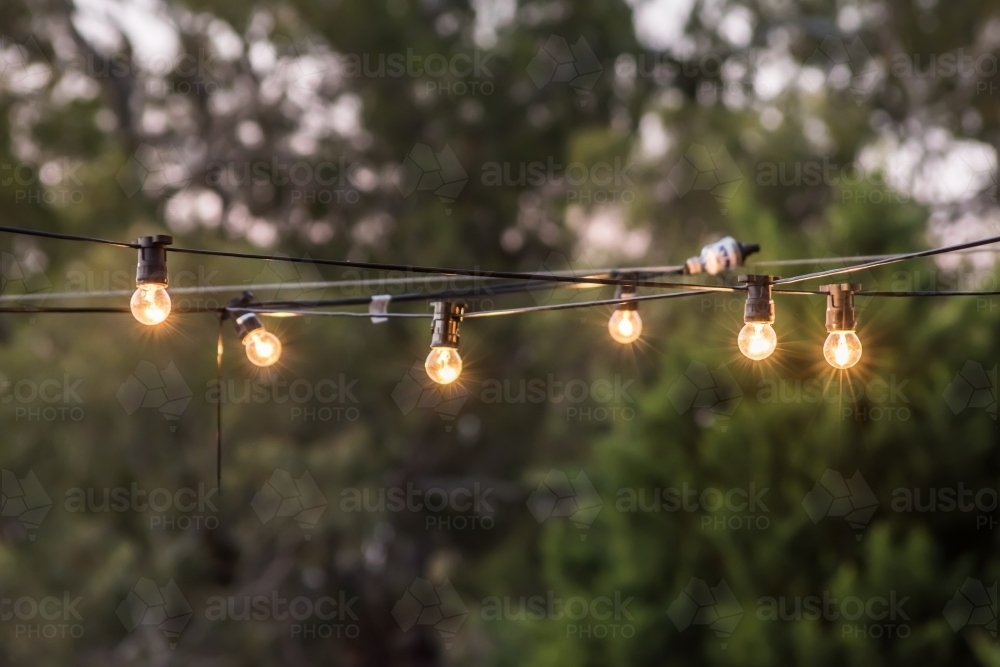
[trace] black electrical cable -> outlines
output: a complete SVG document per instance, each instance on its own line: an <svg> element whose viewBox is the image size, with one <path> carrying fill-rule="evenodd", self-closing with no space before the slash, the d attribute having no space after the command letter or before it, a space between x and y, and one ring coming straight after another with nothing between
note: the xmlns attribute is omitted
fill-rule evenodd
<svg viewBox="0 0 1000 667"><path fill-rule="evenodd" d="M808 280L844 274L891 264L912 259L934 256L1000 242L1000 235L955 245L940 247L922 251L897 255L883 259L842 268L823 271L785 278L780 278L773 284L786 284Z"/></svg>
<svg viewBox="0 0 1000 667"><path fill-rule="evenodd" d="M138 249L138 244L132 243L126 243L100 238L41 231L0 226L0 232L54 239L79 241L103 244L119 247Z"/></svg>
<svg viewBox="0 0 1000 667"><path fill-rule="evenodd" d="M923 297L976 296L995 296L1000 295L1000 291L860 291L855 293L855 296L886 297L912 297L916 296Z"/></svg>
<svg viewBox="0 0 1000 667"><path fill-rule="evenodd" d="M614 305L639 301L656 300L710 294L716 294L711 291L696 292L691 290L664 294L647 295L613 299L553 304L506 309L497 309L467 312L463 317L472 318L560 310L605 305ZM336 311L310 310L290 311L279 309L262 308L256 304L248 306L242 306L232 309L242 312L252 312L263 314L287 313L296 316L339 316L369 318L377 317L418 318L430 318L434 316L429 313L376 313L349 311Z"/></svg>
<svg viewBox="0 0 1000 667"><path fill-rule="evenodd" d="M554 289L551 284L516 282L493 285L486 285L433 292L377 295L308 301L270 301L253 304L258 307L279 308L291 306L318 307L368 305L378 296L390 296L390 302L406 302L482 298L487 297Z"/></svg>
<svg viewBox="0 0 1000 667"><path fill-rule="evenodd" d="M516 280L614 285L626 284L649 287L667 287L681 289L716 289L720 291L731 291L735 288L713 288L709 286L692 286L682 283L662 283L640 279L576 277L534 273L490 271L486 272L476 269L460 269L339 260L316 258L273 256L251 253L185 248L169 246L165 251L179 253L234 258L334 266L346 268L362 268L425 274L467 276L482 278L504 278ZM99 238L0 226L0 232L65 240L82 241L135 249L139 248L139 244L118 242ZM682 270L678 267L668 267L669 271L653 273L670 275ZM621 273L629 274L627 268Z"/></svg>
<svg viewBox="0 0 1000 667"><path fill-rule="evenodd" d="M21 313L32 314L57 313L107 313L120 314L131 313L130 308L100 307L57 307L35 306L30 306L26 307L0 307L0 313L9 314Z"/></svg>
<svg viewBox="0 0 1000 667"><path fill-rule="evenodd" d="M365 318L433 318L432 313L373 313L358 311L295 310L273 309L260 309L254 306L240 306L231 310L241 312L250 312L263 315L269 315L281 317L326 316L335 316Z"/></svg>
<svg viewBox="0 0 1000 667"><path fill-rule="evenodd" d="M9 314L21 313L28 314L62 313L69 314L83 314L92 313L102 314L106 313L115 314L130 314L132 309L125 307L72 307L50 306L27 306L23 307L0 307L0 313ZM217 307L180 307L171 309L171 314L217 313L225 309Z"/></svg>
<svg viewBox="0 0 1000 667"><path fill-rule="evenodd" d="M607 285L626 285L686 290L694 294L717 292L733 293L746 290L745 286L715 286L645 280L649 275L682 275L686 272L682 266L666 267L662 270L651 271L647 269L631 272L627 269L615 270L606 278L595 276L559 276L548 274L473 270L323 259L273 256L249 253L168 247L166 251L212 256L337 266L440 275L466 276L476 278L505 278L513 280L552 283ZM776 279L774 285L785 284L845 274L914 259L961 251L1000 242L1000 235L974 241L910 253L883 256L878 260L830 270ZM126 243L100 238L0 226L0 232L56 239L89 242L134 249L140 247L135 243ZM130 311L122 308L26 307L22 308L0 308L0 313L121 313ZM287 309L343 305L363 305L371 302L371 297L359 297L351 299L321 300L310 302L276 302L260 305ZM996 292L915 292L859 292L860 296L989 296ZM437 299L460 298L468 294L467 290L449 290L428 294L414 293L392 297L397 302ZM513 283L492 287L492 294L502 294L532 291L544 287ZM611 300L557 305L557 309L618 302ZM181 308L174 313L217 312L221 309ZM785 294L818 294L810 291L773 290ZM483 312L529 312L524 309L510 309L506 311L478 311ZM528 307L534 310L542 310L550 307Z"/></svg>
<svg viewBox="0 0 1000 667"><path fill-rule="evenodd" d="M599 300L584 302L555 304L517 308L467 312L463 317L467 319L503 315L519 314L533 312L552 311L606 305L615 305L640 301L668 299L715 293L711 291L698 292L694 291L683 291L664 294L646 295L604 300Z"/></svg>
<svg viewBox="0 0 1000 667"><path fill-rule="evenodd" d="M267 302L234 308L228 307L181 307L171 310L172 314L220 313L226 311L253 312L266 315L305 316L339 316L365 318L431 318L431 313L373 313L361 311L334 311L314 310L319 307L365 305L371 303L371 296L336 300L297 302ZM464 317L469 318L571 309L576 308L702 295L718 295L716 290L692 290L614 299L596 300L469 312ZM126 314L131 312L130 308L117 307L85 307L29 306L25 307L0 307L0 314L43 314L50 313L73 314ZM999 291L859 291L855 296L884 297L942 297L965 296L1000 296ZM401 296L398 301L410 301L444 299L453 296L446 293L435 293L426 295L413 294ZM773 290L773 294L799 296L826 296L825 292L804 290Z"/></svg>
<svg viewBox="0 0 1000 667"><path fill-rule="evenodd" d="M184 248L169 246L167 252L270 261L280 261L352 268L375 269L389 271L443 275L468 276L486 279L495 278L576 284L619 285L625 284L640 287L661 287L679 289L692 289L733 292L744 288L738 287L720 287L679 283L668 283L628 277L628 268L620 271L627 277L615 278L580 277L524 272L484 271L477 269L463 269L419 266L313 258L273 256L259 254Z"/></svg>

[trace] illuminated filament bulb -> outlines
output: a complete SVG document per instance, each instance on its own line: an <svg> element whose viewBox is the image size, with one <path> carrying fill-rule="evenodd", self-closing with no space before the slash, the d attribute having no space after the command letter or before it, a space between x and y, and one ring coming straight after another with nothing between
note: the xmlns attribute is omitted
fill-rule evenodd
<svg viewBox="0 0 1000 667"><path fill-rule="evenodd" d="M136 275L137 288L130 301L130 308L133 315L140 323L151 326L159 324L166 320L171 310L171 300L167 291L168 279L166 249L173 241L172 237L163 235L139 237L133 244L138 250L138 261Z"/></svg>
<svg viewBox="0 0 1000 667"><path fill-rule="evenodd" d="M456 381L460 376L463 366L461 356L456 348L446 347L432 347L425 361L424 367L431 380L442 385L447 385Z"/></svg>
<svg viewBox="0 0 1000 667"><path fill-rule="evenodd" d="M740 332L738 338L738 345L741 352L750 359L758 361L768 357L776 350L777 340L776 334L771 324L767 323L747 323Z"/></svg>
<svg viewBox="0 0 1000 667"><path fill-rule="evenodd" d="M282 345L280 339L274 334L265 330L259 318L253 313L246 313L236 318L236 325L250 362L259 367L270 367L279 361L282 353Z"/></svg>
<svg viewBox="0 0 1000 667"><path fill-rule="evenodd" d="M823 347L823 354L828 363L835 368L843 370L855 366L861 358L863 350L861 342L854 331L834 331L829 333Z"/></svg>
<svg viewBox="0 0 1000 667"><path fill-rule="evenodd" d="M441 385L448 385L458 380L464 365L458 350L459 342L459 327L465 312L465 304L446 301L432 302L434 310L431 326L432 333L430 351L425 360L425 371L432 381Z"/></svg>
<svg viewBox="0 0 1000 667"><path fill-rule="evenodd" d="M260 367L268 367L278 362L282 351L282 345L277 336L263 329L259 329L250 333L244 341L247 357L254 364Z"/></svg>
<svg viewBox="0 0 1000 667"><path fill-rule="evenodd" d="M171 301L165 285L148 283L139 285L131 298L130 305L131 311L137 321L145 325L154 325L159 324L166 320L171 310Z"/></svg>
<svg viewBox="0 0 1000 667"><path fill-rule="evenodd" d="M744 283L747 291L747 299L744 311L744 326L738 336L738 348L749 359L759 361L768 357L776 350L777 338L772 324L775 320L775 309L772 297L772 286L776 278L768 275L741 275L738 282Z"/></svg>
<svg viewBox="0 0 1000 667"><path fill-rule="evenodd" d="M855 331L857 324L855 305L855 293L862 289L862 284L840 283L820 286L820 291L827 293L826 328L829 333L823 345L823 354L827 362L836 369L844 370L855 366L862 357L862 345Z"/></svg>
<svg viewBox="0 0 1000 667"><path fill-rule="evenodd" d="M631 310L619 308L611 316L608 326L611 337L617 342L623 344L629 344L638 340L642 332L642 321L636 309Z"/></svg>
<svg viewBox="0 0 1000 667"><path fill-rule="evenodd" d="M618 304L609 321L608 327L611 338L621 344L630 344L638 340L642 332L642 320L638 313L637 303L633 301L626 301ZM633 299L636 294L635 285L623 283L617 286L614 299Z"/></svg>

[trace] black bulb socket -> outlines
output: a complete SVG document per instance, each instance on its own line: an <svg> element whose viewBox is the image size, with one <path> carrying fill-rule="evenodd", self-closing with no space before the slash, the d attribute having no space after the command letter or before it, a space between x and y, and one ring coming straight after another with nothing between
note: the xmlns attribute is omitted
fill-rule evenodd
<svg viewBox="0 0 1000 667"><path fill-rule="evenodd" d="M136 282L137 286L149 284L168 286L167 259L167 252L166 247L173 244L173 237L168 235L143 236L135 241L139 248Z"/></svg>

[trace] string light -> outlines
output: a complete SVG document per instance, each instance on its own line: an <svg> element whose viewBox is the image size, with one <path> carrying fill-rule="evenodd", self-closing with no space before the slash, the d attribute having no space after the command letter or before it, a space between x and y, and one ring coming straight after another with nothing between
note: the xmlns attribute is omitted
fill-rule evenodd
<svg viewBox="0 0 1000 667"><path fill-rule="evenodd" d="M618 304L610 319L608 326L611 337L620 344L630 344L638 340L642 332L642 321L638 311L638 304L634 302ZM615 299L628 299L635 296L635 287L630 285L621 285L616 290Z"/></svg>
<svg viewBox="0 0 1000 667"><path fill-rule="evenodd" d="M617 285L616 301L627 294L634 301L618 304L609 324L610 334L621 343L634 342L641 334L642 325L637 310L637 301L739 291L735 287L648 281L648 276L707 273L713 275L741 266L748 255L759 250L757 244L742 244L729 236L703 248L701 254L680 267L654 267L630 270L633 279L621 280L616 269L594 273L616 276L610 277L503 272L350 262L345 260L313 260L302 257L274 257L245 253L174 247L171 252L260 260L277 260L486 279L507 278L524 283L490 286L498 293L528 292L545 283L566 283L574 285ZM739 349L749 358L762 361L776 350L777 338L772 325L775 320L772 286L811 280L1000 243L1000 235L977 240L910 253L866 257L866 263L780 279L763 275L747 275L738 277L748 293L743 326L738 338ZM138 321L151 326L163 322L171 312L165 252L174 239L165 235L143 237L131 243L60 233L0 226L2 232L139 249L136 288L129 308ZM439 293L404 295L408 301L423 300L434 304L431 349L424 366L431 380L444 386L459 380L463 364L458 351L460 322L465 316L465 304L443 301L460 295ZM820 287L828 296L827 319L828 336L823 349L825 359L835 368L846 369L858 364L863 350L855 331L854 295L862 285L843 283ZM249 360L264 368L279 361L283 347L276 335L266 331L255 313L246 311L254 296L247 292L224 307L183 307L178 313L214 312L221 322L233 316ZM299 301L258 304L260 313L275 315L325 315L371 317L371 313L335 312L317 308L333 305L355 305L337 301ZM122 307L38 306L0 307L0 313L127 313ZM468 317L483 317L570 308L605 306L607 301L474 311ZM929 296L997 296L1000 291L871 291L863 294L874 297ZM217 435L217 484L221 488L222 452L221 400L216 407ZM686 289L682 292L634 296L636 286ZM223 346L220 327L217 357L217 378L221 385ZM382 313L379 317L427 317L426 313ZM783 295L810 295L816 292L781 289ZM100 294L75 294L67 298L95 297ZM791 260L802 263L822 260Z"/></svg>
<svg viewBox="0 0 1000 667"><path fill-rule="evenodd" d="M139 261L130 310L138 321L149 326L164 322L171 312L166 257L168 251L219 257L313 263L320 265L372 268L481 279L507 278L524 282L489 286L497 295L540 289L540 283L564 283L574 286L617 285L616 302L625 297L636 302L619 303L609 322L609 332L616 341L629 344L641 337L642 323L637 311L637 301L746 289L745 325L738 336L739 349L749 358L759 361L770 356L776 348L772 287L883 266L909 260L965 251L1000 242L1000 235L909 253L865 256L865 263L783 278L760 275L739 276L743 287L649 281L649 276L706 274L715 275L742 266L747 256L760 250L758 244L744 244L729 236L703 247L699 256L690 259L682 266L629 269L630 279L619 278L620 269L566 273L484 272L480 270L402 265L297 257L274 257L248 253L188 248L166 248L174 242L168 235L145 236L129 243L84 236L0 226L0 232L108 245L139 250ZM435 382L445 385L457 381L463 363L458 352L458 327L465 314L465 305L443 300L461 296L443 291L435 294L408 294L393 300L434 302L432 345L424 367ZM863 348L855 332L854 294L862 289L859 284L842 283L824 286L822 291L828 294L827 327L829 334L824 345L824 357L835 368L846 369L858 364ZM216 312L223 319L236 314L249 359L260 366L276 364L281 354L281 340L264 329L256 315L245 311L248 301L238 299L223 308L182 308L178 312ZM268 315L321 315L368 316L362 313L317 310L329 305L353 305L353 298L329 301L296 301L259 304ZM874 297L997 296L1000 291L870 291L863 294ZM105 313L125 312L123 308L95 307L35 306L12 308L0 306L0 312ZM609 301L599 301L481 311L468 314L475 317L604 305ZM637 286L681 289L687 292L634 296ZM808 295L816 292L780 289L784 295ZM395 313L394 317L428 317L424 314ZM60 297L102 296L106 293L75 294ZM783 260L783 263L807 263L815 260Z"/></svg>
<svg viewBox="0 0 1000 667"><path fill-rule="evenodd" d="M745 324L738 336L738 346L742 353L751 360L760 361L770 356L775 350L777 343L777 337L772 325L775 320L775 311L772 296L772 287L775 277L765 275L741 275L738 280L746 285L748 293L744 314Z"/></svg>
<svg viewBox="0 0 1000 667"><path fill-rule="evenodd" d="M463 367L463 362L458 351L459 341L459 326L465 312L465 304L446 301L433 302L434 312L431 327L432 334L431 349L425 361L425 370L432 381L442 385L451 384L459 378Z"/></svg>
<svg viewBox="0 0 1000 667"><path fill-rule="evenodd" d="M827 293L826 327L829 334L823 346L823 354L827 362L836 369L844 370L852 367L860 361L862 354L862 344L855 332L856 320L854 294L861 289L861 284L839 283L820 286L820 291Z"/></svg>
<svg viewBox="0 0 1000 667"><path fill-rule="evenodd" d="M136 279L137 288L130 300L130 309L136 320L143 324L151 326L159 324L166 320L171 310L171 301L166 289L168 285L168 279L166 259L166 246L173 243L172 237L165 235L140 237L136 242L139 252Z"/></svg>
<svg viewBox="0 0 1000 667"><path fill-rule="evenodd" d="M266 330L257 315L253 313L244 313L236 318L235 322L238 334L245 347L246 353L250 362L259 367L270 367L279 361L282 351L282 345L280 339L274 334Z"/></svg>

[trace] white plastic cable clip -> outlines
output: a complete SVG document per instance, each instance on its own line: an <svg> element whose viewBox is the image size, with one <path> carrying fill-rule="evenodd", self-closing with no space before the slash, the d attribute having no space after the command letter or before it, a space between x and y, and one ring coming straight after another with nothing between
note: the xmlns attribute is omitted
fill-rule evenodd
<svg viewBox="0 0 1000 667"><path fill-rule="evenodd" d="M369 304L369 313L372 315L371 320L373 324L383 323L389 320L387 317L378 317L378 315L383 315L387 313L391 295L385 294L373 296Z"/></svg>

